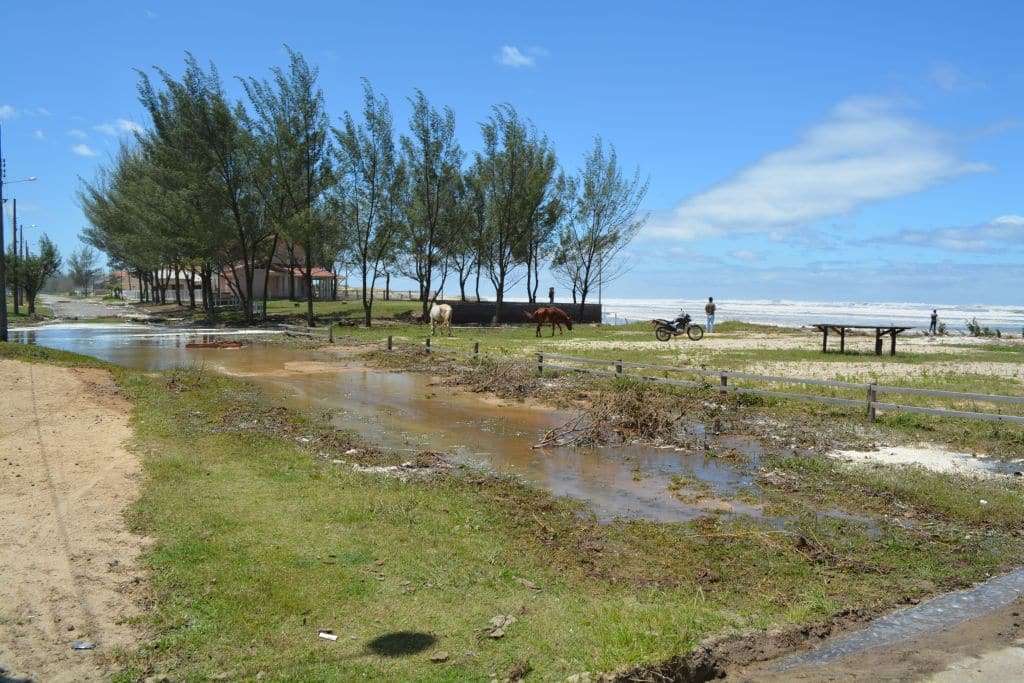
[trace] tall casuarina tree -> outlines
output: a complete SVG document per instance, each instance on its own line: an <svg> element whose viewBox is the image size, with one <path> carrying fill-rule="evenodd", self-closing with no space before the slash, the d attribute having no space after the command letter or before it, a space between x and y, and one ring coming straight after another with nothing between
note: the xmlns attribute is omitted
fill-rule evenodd
<svg viewBox="0 0 1024 683"><path fill-rule="evenodd" d="M330 242L324 205L326 194L332 183L331 157L332 151L323 93L317 85L318 70L310 66L301 54L286 47L289 57L289 69L274 68L272 81L252 79L245 81L244 86L252 105L253 115L247 119L254 134L268 151L277 189L281 194L283 205L280 227L292 243L300 246L307 307L307 325L314 325L312 269L323 262Z"/></svg>
<svg viewBox="0 0 1024 683"><path fill-rule="evenodd" d="M405 185L403 171L396 154L391 113L387 99L376 95L368 81L364 81L363 121L359 124L349 112L344 115L341 127L335 129L337 167L336 182L331 199L331 211L361 277L365 326L371 327L375 283L386 267L393 263L401 236Z"/></svg>
<svg viewBox="0 0 1024 683"><path fill-rule="evenodd" d="M561 282L578 294L581 315L589 293L598 282L607 283L616 279L625 272L626 264L621 258L623 252L642 227L648 217L638 209L646 196L648 184L640 179L638 170L628 177L622 173L614 146L606 147L599 136L584 158L584 163L575 181L568 215L560 232L552 269Z"/></svg>
<svg viewBox="0 0 1024 683"><path fill-rule="evenodd" d="M435 283L435 272L440 269L447 274L447 250L451 225L446 219L452 213L457 200L457 189L460 181L463 153L455 137L455 120L453 112L446 107L442 112L431 106L423 93L417 90L411 99L412 113L409 124L409 134L401 137L402 156L408 182L408 201L406 209L406 230L404 246L407 252L406 274L419 282L423 319L426 319L429 304L440 292L444 284L444 274L439 284Z"/></svg>
<svg viewBox="0 0 1024 683"><path fill-rule="evenodd" d="M505 293L516 281L515 272L529 257L529 243L539 223L552 220L552 202L556 202L556 156L546 136L540 135L530 123L522 119L510 104L494 106L491 117L482 124L483 150L476 154L473 174L478 180L484 198L486 225L482 242L481 259L495 292L496 305L494 323L500 322Z"/></svg>

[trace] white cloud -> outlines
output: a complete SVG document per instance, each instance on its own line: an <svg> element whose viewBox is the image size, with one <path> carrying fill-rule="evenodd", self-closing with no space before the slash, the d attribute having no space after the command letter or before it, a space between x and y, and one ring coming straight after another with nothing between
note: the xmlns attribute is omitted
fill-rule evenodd
<svg viewBox="0 0 1024 683"><path fill-rule="evenodd" d="M687 239L731 233L784 233L824 218L848 214L866 204L918 192L961 175L989 170L986 165L961 161L945 135L898 112L894 102L880 98L852 98L837 104L826 120L810 128L796 144L767 155L730 178L685 200L672 212L653 218L647 233Z"/></svg>
<svg viewBox="0 0 1024 683"><path fill-rule="evenodd" d="M1024 215L1009 214L997 217L987 222L972 226L950 227L931 229L911 229L903 230L893 236L877 238L872 242L894 243L909 246L916 246L958 251L990 252L1011 250L1024 248Z"/></svg>
<svg viewBox="0 0 1024 683"><path fill-rule="evenodd" d="M68 135L75 138L83 140L89 136L85 132L80 129L72 129L68 131Z"/></svg>
<svg viewBox="0 0 1024 683"><path fill-rule="evenodd" d="M39 116L48 117L52 115L52 114L47 108L43 107L39 107L35 109L35 114Z"/></svg>
<svg viewBox="0 0 1024 683"><path fill-rule="evenodd" d="M953 64L941 62L932 66L928 73L929 80L940 89L946 92L973 90L986 87L986 83L980 79L972 77Z"/></svg>
<svg viewBox="0 0 1024 683"><path fill-rule="evenodd" d="M5 105L0 105L0 120L4 120L13 118L16 116L17 112L13 106L4 104Z"/></svg>
<svg viewBox="0 0 1024 683"><path fill-rule="evenodd" d="M120 118L111 123L105 123L94 126L94 129L109 136L114 137L128 133L140 133L144 130L140 125L127 119Z"/></svg>
<svg viewBox="0 0 1024 683"><path fill-rule="evenodd" d="M512 68L531 67L536 66L537 58L547 56L548 53L546 49L538 47L533 47L529 48L524 51L515 46L507 45L503 45L495 59L501 64Z"/></svg>
<svg viewBox="0 0 1024 683"><path fill-rule="evenodd" d="M74 154L85 157L93 157L97 155L95 151L87 145L83 143L77 144L71 147L71 150Z"/></svg>
<svg viewBox="0 0 1024 683"><path fill-rule="evenodd" d="M38 140L45 140L46 138L44 131L40 130L41 129L36 129L33 133L34 138Z"/></svg>
<svg viewBox="0 0 1024 683"><path fill-rule="evenodd" d="M761 260L760 254L751 250L743 249L731 251L729 255L735 259L749 263L757 262Z"/></svg>
<svg viewBox="0 0 1024 683"><path fill-rule="evenodd" d="M159 16L157 13L151 10L146 10L145 15L148 19L153 20L157 19Z"/></svg>

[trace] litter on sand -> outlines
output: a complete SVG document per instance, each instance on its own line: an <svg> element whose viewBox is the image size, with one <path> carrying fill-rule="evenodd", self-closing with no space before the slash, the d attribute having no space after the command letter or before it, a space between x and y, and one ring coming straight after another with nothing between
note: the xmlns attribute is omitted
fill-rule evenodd
<svg viewBox="0 0 1024 683"><path fill-rule="evenodd" d="M331 641L337 641L339 637L330 630L320 630L318 633L319 638Z"/></svg>
<svg viewBox="0 0 1024 683"><path fill-rule="evenodd" d="M76 640L71 643L71 648L74 650L91 650L96 648L95 643L85 640Z"/></svg>

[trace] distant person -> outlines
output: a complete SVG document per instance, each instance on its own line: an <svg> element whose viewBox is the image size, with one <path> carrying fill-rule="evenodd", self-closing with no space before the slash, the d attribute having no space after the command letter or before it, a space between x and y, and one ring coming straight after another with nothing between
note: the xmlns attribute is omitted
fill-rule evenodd
<svg viewBox="0 0 1024 683"><path fill-rule="evenodd" d="M716 307L712 297L708 297L708 302L705 306L706 320L706 328L708 333L712 333L714 330Z"/></svg>
<svg viewBox="0 0 1024 683"><path fill-rule="evenodd" d="M549 296L549 302L550 304L554 304L555 300L555 289L552 285L552 287L549 287L548 298Z"/></svg>
<svg viewBox="0 0 1024 683"><path fill-rule="evenodd" d="M938 318L937 309L933 309L930 318L930 324L929 331L930 335L934 336L937 334Z"/></svg>

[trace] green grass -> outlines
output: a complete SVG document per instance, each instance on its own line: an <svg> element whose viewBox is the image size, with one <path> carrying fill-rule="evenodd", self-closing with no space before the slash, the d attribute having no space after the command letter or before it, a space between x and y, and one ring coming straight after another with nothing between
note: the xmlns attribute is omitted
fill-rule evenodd
<svg viewBox="0 0 1024 683"><path fill-rule="evenodd" d="M0 358L30 362L42 363L68 367L101 367L113 370L118 368L95 358L69 352L33 345L0 342Z"/></svg>
<svg viewBox="0 0 1024 683"><path fill-rule="evenodd" d="M14 311L13 296L7 295L7 310L8 318L11 323L20 323L52 317L52 310L48 307L37 301L36 309L34 317L27 314L28 307L23 298L23 304L19 307L19 311L16 315Z"/></svg>
<svg viewBox="0 0 1024 683"><path fill-rule="evenodd" d="M402 483L357 473L315 458L292 438L225 428L225 414L259 410L262 400L250 387L223 379L179 374L172 380L127 373L123 384L136 405L137 450L144 455L147 482L132 519L139 531L157 539L150 554L155 608L148 624L157 639L125 662L127 670L173 671L185 680L227 671L244 678L264 671L281 680L348 680L364 677L409 680L486 680L528 660L540 680L655 661L689 650L704 636L725 630L822 619L849 604L877 608L922 592L922 582L954 586L980 577L1015 558L1017 545L980 540L965 547L945 532L922 537L887 524L878 543L860 526L807 516L795 518L785 535L746 519L668 525L638 522L601 526L579 520L573 506L508 481L456 476L420 483ZM427 633L437 641L428 651L383 658L367 648L376 637L407 631ZM519 619L502 641L481 638L480 632L494 615L510 613ZM331 628L341 636L336 644L316 639L317 628ZM448 664L429 664L427 656L442 649L452 654ZM814 539L814 553L798 549L791 534ZM309 418L291 415L303 431L314 433ZM540 586L540 592L523 586L520 577Z"/></svg>
<svg viewBox="0 0 1024 683"><path fill-rule="evenodd" d="M335 301L314 301L314 315L322 321L362 321L364 315L361 300ZM306 302L283 299L267 301L267 318L270 323L305 320ZM373 316L375 320L388 321L397 317L406 317L419 314L421 310L421 303L417 301L386 301L378 300L373 303ZM160 304L132 302L135 307L155 315L186 316L198 321L206 321L206 316L200 308L188 309L187 300L181 308L176 303ZM244 317L240 311L226 311L218 311L217 319L220 324L241 325L245 323Z"/></svg>

